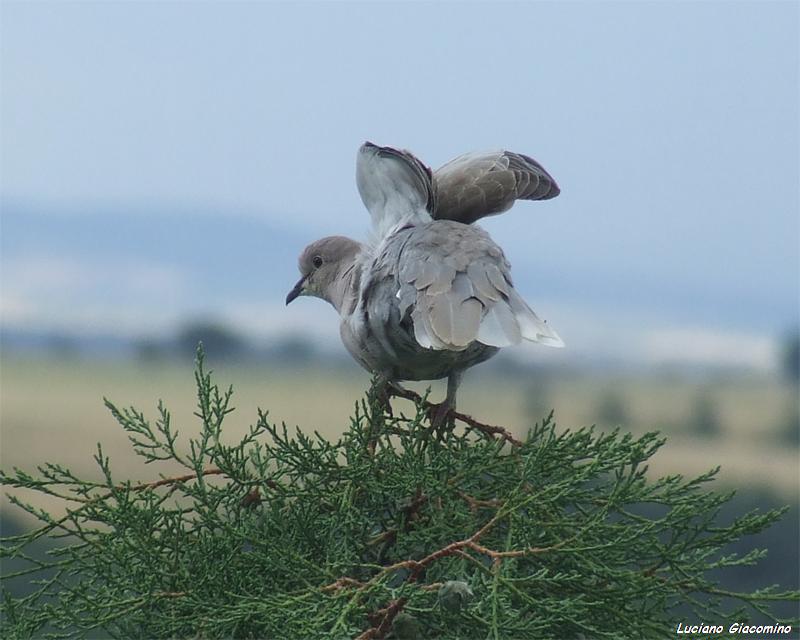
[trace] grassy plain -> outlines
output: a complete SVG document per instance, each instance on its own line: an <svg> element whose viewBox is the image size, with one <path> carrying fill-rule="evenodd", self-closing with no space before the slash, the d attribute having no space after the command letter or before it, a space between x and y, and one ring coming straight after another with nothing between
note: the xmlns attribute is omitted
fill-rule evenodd
<svg viewBox="0 0 800 640"><path fill-rule="evenodd" d="M650 465L653 475L672 473L695 475L722 464L721 484L731 488L769 490L796 504L800 490L797 447L786 444L794 394L790 386L777 380L759 378L689 379L673 376L620 376L482 372L478 369L467 376L459 396L460 409L486 422L504 425L519 435L554 407L557 424L563 429L596 423L606 430L617 424L635 433L660 429L670 440ZM152 362L4 358L0 375L0 465L6 471L15 466L30 470L45 461L58 462L83 476L98 476L92 457L99 441L120 479L149 480L176 470L172 466L144 466L133 455L126 436L102 404L104 395L119 406L133 406L154 418L157 401L163 399L184 438L198 430L191 361ZM213 367L217 384L234 386L234 411L226 422L224 439L236 442L255 419L257 407L267 410L273 421L335 437L347 427L355 405L370 384L368 375L351 369L309 366L300 368L222 365ZM438 399L444 391L441 383L434 383L431 398ZM411 411L410 404L396 400L396 410ZM3 497L2 508L7 514L8 500ZM427 384L410 385L422 392ZM49 506L36 497L36 506Z"/></svg>

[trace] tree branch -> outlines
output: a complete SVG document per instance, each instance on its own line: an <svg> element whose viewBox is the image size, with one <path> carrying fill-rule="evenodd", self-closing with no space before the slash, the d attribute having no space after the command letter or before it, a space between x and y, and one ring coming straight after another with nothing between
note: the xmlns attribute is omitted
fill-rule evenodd
<svg viewBox="0 0 800 640"><path fill-rule="evenodd" d="M509 431L502 427L483 423L476 420L471 416L451 409L449 415L488 436L494 438L499 438L507 441L513 446L522 446L523 443L512 435ZM430 410L436 407L436 405L426 400L419 394L411 390L392 386L388 391L391 395L409 400L426 409Z"/></svg>

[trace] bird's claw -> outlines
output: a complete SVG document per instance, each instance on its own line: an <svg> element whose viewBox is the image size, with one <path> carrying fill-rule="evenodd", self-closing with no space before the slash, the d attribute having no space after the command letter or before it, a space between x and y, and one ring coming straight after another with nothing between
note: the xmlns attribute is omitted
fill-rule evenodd
<svg viewBox="0 0 800 640"><path fill-rule="evenodd" d="M394 416L390 401L393 396L391 384L384 381L374 385L371 391L371 403L377 415L384 415L393 418Z"/></svg>
<svg viewBox="0 0 800 640"><path fill-rule="evenodd" d="M438 433L454 426L454 420L453 409L449 402L444 401L440 403L431 403L427 409L426 413L432 429Z"/></svg>

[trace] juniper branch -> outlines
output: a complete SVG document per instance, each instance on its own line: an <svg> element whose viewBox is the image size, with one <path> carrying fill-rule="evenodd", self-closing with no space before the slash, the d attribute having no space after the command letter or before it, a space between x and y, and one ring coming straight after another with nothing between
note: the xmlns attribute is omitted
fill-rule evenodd
<svg viewBox="0 0 800 640"><path fill-rule="evenodd" d="M30 637L47 629L56 637L82 637L95 628L112 637L310 637L378 639L420 632L438 638L476 637L563 638L673 637L679 606L709 621L744 620L755 614L775 619L770 605L799 598L796 591L774 588L741 593L711 578L709 571L758 562L764 553L731 554L729 544L772 525L784 511L746 514L722 527L718 512L731 496L707 490L715 471L687 480L675 475L651 481L644 466L665 442L655 433L637 438L617 431L601 434L591 428L559 432L549 417L519 440L503 429L457 417L467 427L430 434L427 399L416 396L416 416L392 416L366 400L358 404L349 428L335 441L271 423L264 411L238 444L224 445L224 423L232 408L232 389L219 390L199 355L197 376L199 435L182 441L162 403L155 423L135 409L109 409L129 435L134 452L152 465L178 461L188 472L139 483L118 480L101 448L94 457L104 479L91 482L54 463L41 465L36 475L17 469L0 475L3 486L33 490L64 501L68 515L58 518L13 496L12 501L41 521L39 529L3 540L2 557L28 564L3 578L37 577L38 585L29 596L4 595L0 610L11 637ZM68 536L42 559L30 547L43 537Z"/></svg>

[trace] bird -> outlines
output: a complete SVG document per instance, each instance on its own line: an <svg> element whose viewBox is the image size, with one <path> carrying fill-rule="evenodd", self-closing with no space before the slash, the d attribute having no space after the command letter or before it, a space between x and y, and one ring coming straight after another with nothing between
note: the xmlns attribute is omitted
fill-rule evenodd
<svg viewBox="0 0 800 640"><path fill-rule="evenodd" d="M561 192L555 180L538 162L528 156L504 150L463 154L434 171L407 150L365 142L357 152L356 181L360 197L371 217L371 233L364 243L342 236L327 236L308 245L299 256L298 265L301 277L285 298L287 305L302 295L316 297L329 302L340 315L340 337L349 354L366 370L376 375L381 383L402 389L400 381L447 379L446 398L436 406L433 421L439 422L456 410L456 395L465 370L496 355L500 349L526 340L553 347L565 346L558 334L528 306L513 286L508 259L486 231L474 224L479 219L509 210L517 200L549 200Z"/></svg>

